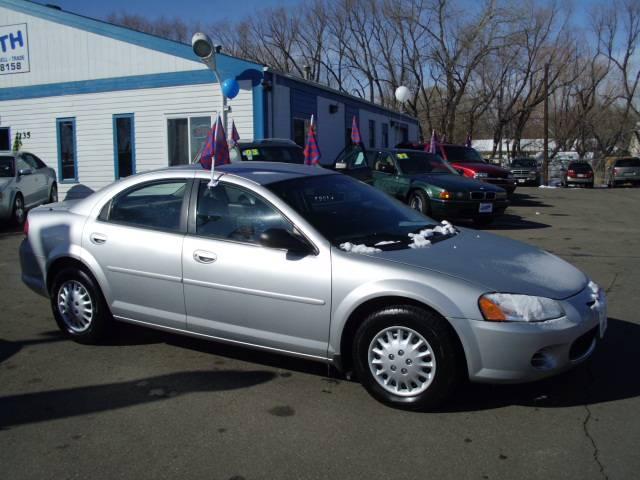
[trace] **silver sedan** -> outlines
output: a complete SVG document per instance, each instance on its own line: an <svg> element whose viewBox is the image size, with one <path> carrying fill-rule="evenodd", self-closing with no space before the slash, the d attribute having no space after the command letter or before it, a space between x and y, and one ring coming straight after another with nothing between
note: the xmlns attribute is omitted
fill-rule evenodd
<svg viewBox="0 0 640 480"><path fill-rule="evenodd" d="M35 155L24 151L14 152L0 151L0 222L11 221L19 225L23 223L28 209L49 202L58 202L58 195L55 171L47 166Z"/></svg>
<svg viewBox="0 0 640 480"><path fill-rule="evenodd" d="M107 335L114 320L326 362L354 375L377 400L398 407L423 411L440 405L464 377L480 382L521 382L539 379L565 370L589 357L606 330L606 300L603 290L573 266L545 251L498 236L433 221L375 189L349 177L320 168L301 165L249 162L221 167L212 183L209 174L198 166L175 168L135 175L111 185L82 200L37 208L29 213L26 239L21 246L22 280L35 291L49 297L58 327L76 341L95 344Z"/></svg>

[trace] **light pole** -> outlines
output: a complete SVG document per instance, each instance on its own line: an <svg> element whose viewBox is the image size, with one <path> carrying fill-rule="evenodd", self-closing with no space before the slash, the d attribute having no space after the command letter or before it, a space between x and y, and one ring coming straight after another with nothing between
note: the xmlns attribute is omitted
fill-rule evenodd
<svg viewBox="0 0 640 480"><path fill-rule="evenodd" d="M227 126L227 114L228 112L227 97L222 86L222 78L217 68L216 55L221 49L221 45L214 45L209 37L204 33L198 32L193 35L191 43L194 52L215 75L220 87L222 106L221 112L222 116L222 122L225 133L228 131Z"/></svg>

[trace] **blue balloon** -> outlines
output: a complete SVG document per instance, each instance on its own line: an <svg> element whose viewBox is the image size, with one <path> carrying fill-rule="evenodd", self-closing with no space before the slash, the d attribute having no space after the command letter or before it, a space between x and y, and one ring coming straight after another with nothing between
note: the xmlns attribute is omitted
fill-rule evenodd
<svg viewBox="0 0 640 480"><path fill-rule="evenodd" d="M222 90L225 95L228 99L233 99L238 95L240 87L238 83L235 79L231 78L223 81L222 86Z"/></svg>

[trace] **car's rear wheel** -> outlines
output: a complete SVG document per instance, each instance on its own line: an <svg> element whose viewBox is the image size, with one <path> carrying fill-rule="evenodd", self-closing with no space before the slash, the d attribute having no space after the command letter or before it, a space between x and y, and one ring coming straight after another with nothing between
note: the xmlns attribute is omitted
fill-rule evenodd
<svg viewBox="0 0 640 480"><path fill-rule="evenodd" d="M17 194L14 199L12 215L13 222L17 225L21 225L24 223L26 216L26 212L23 198L21 194Z"/></svg>
<svg viewBox="0 0 640 480"><path fill-rule="evenodd" d="M57 185L54 183L51 188L49 197L48 202L49 203L57 203L58 201L58 194Z"/></svg>
<svg viewBox="0 0 640 480"><path fill-rule="evenodd" d="M79 343L92 344L98 343L107 337L112 320L110 313L97 283L87 272L78 268L65 268L56 274L52 283L51 294L51 305L56 322L60 330Z"/></svg>
<svg viewBox="0 0 640 480"><path fill-rule="evenodd" d="M413 410L425 410L437 407L448 397L459 380L460 364L453 335L445 320L434 312L409 305L396 305L379 310L368 316L357 330L354 342L354 369L362 384L373 397L390 406Z"/></svg>
<svg viewBox="0 0 640 480"><path fill-rule="evenodd" d="M430 214L430 208L429 199L427 195L424 191L420 190L414 190L410 195L408 201L409 206L414 209L417 210L426 215Z"/></svg>

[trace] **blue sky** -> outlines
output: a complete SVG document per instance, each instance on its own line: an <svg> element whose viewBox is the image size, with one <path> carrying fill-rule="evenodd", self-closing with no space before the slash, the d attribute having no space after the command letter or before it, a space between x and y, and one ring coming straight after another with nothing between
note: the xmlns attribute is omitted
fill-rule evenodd
<svg viewBox="0 0 640 480"><path fill-rule="evenodd" d="M204 24L212 23L226 18L233 19L242 19L265 7L289 6L301 3L305 0L149 0L116 0L98 1L76 0L38 0L38 3L58 5L64 10L90 17L104 19L111 13L122 12L139 14L151 19L163 16L168 18L178 17L187 22L200 20Z"/></svg>

